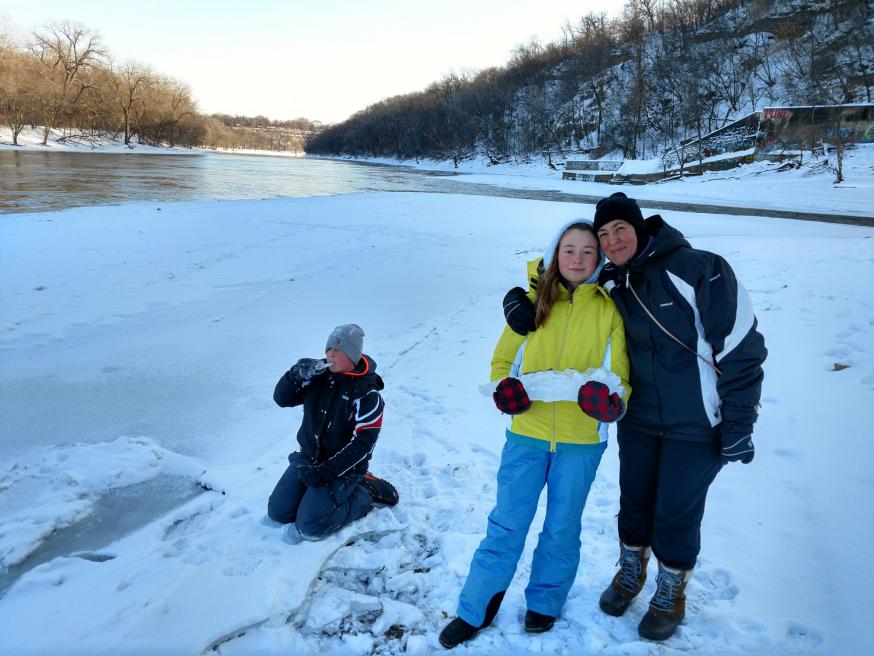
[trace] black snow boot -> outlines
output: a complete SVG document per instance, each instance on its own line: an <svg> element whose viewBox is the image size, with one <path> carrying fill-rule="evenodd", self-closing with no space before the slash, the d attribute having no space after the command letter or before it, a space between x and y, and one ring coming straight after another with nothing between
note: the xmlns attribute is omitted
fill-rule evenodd
<svg viewBox="0 0 874 656"><path fill-rule="evenodd" d="M646 570L651 551L650 547L630 547L620 542L620 557L617 564L620 568L609 586L602 594L599 601L599 605L603 612L609 615L618 617L623 615L644 585L647 577Z"/></svg>
<svg viewBox="0 0 874 656"><path fill-rule="evenodd" d="M475 627L469 624L461 618L455 618L442 630L439 636L439 641L442 646L447 649L451 649L475 636L478 631L490 625L497 613L506 592L502 591L494 595L487 606L483 623L479 627Z"/></svg>
<svg viewBox="0 0 874 656"><path fill-rule="evenodd" d="M542 633L550 630L554 625L556 618L552 616L541 614L534 611L528 610L525 615L524 628L527 633Z"/></svg>
<svg viewBox="0 0 874 656"><path fill-rule="evenodd" d="M439 641L442 646L447 649L451 649L473 637L480 629L469 624L460 618L456 617L442 630L439 636Z"/></svg>
<svg viewBox="0 0 874 656"><path fill-rule="evenodd" d="M666 568L659 562L659 572L657 578L657 590L650 602L649 609L639 624L638 632L641 637L656 641L662 641L671 637L685 616L685 587L692 574L692 570L681 570Z"/></svg>
<svg viewBox="0 0 874 656"><path fill-rule="evenodd" d="M371 497L373 501L373 505L377 507L388 507L395 506L399 500L399 495L395 487L387 481L376 477L369 472L366 472L360 484Z"/></svg>

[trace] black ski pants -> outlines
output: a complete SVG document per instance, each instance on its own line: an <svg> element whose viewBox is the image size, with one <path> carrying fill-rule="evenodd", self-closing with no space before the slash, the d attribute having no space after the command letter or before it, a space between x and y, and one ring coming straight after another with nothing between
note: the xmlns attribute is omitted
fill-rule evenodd
<svg viewBox="0 0 874 656"><path fill-rule="evenodd" d="M703 442L660 437L625 427L620 422L618 429L620 472L620 511L618 519L619 540L630 546L651 546L656 558L665 566L684 570L694 568L700 549L700 529L708 489L722 466L718 443L714 441Z"/></svg>

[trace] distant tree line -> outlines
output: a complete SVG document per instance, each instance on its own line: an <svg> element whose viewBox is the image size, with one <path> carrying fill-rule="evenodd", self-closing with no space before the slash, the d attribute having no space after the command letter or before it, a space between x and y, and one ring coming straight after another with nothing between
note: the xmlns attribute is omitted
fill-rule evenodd
<svg viewBox="0 0 874 656"><path fill-rule="evenodd" d="M253 117L216 113L210 115L210 118L217 120L223 125L229 127L241 127L261 129L264 128L276 128L295 129L303 131L317 131L321 126L320 121L313 121L302 117L289 120L271 120L264 116L260 115Z"/></svg>
<svg viewBox="0 0 874 656"><path fill-rule="evenodd" d="M84 139L109 136L129 145L134 138L142 144L283 150L302 150L305 136L320 125L304 119L273 122L262 116L252 118L220 114L205 116L198 112L188 85L178 79L158 73L145 64L132 61L118 62L111 57L96 31L76 23L66 21L50 24L34 32L23 45L0 31L0 123L11 129L13 142L17 145L19 135L26 126L42 128L42 143L46 144L52 130L61 130L62 139Z"/></svg>
<svg viewBox="0 0 874 656"><path fill-rule="evenodd" d="M210 146L218 148L287 151L296 151L303 152L307 136L321 129L321 123L303 118L288 120L271 120L261 115L253 117L223 114L213 114L208 117L210 124L214 126L210 133Z"/></svg>
<svg viewBox="0 0 874 656"><path fill-rule="evenodd" d="M535 41L516 47L506 65L470 74L450 74L421 91L388 98L310 137L306 150L315 153L462 160L483 154L495 163L541 155L549 162L568 153L589 152L595 157L610 152L629 158L648 158L682 147L688 140L699 137L767 104L829 104L858 101L871 102L874 79L874 33L871 4L866 0L798 0L792 4L779 0L629 0L617 18L590 12L574 24L564 24L562 39L543 45Z"/></svg>

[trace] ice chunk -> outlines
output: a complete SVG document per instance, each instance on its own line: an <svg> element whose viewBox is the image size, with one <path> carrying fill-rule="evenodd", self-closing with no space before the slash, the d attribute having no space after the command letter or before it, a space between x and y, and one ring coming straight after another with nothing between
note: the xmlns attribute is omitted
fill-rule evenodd
<svg viewBox="0 0 874 656"><path fill-rule="evenodd" d="M524 386L528 395L531 400L550 402L559 401L577 401L579 389L583 384L592 381L603 383L608 387L611 393L615 392L624 395L620 377L610 370L603 368L594 368L581 371L569 369L559 371L551 370L527 373L517 376ZM491 396L495 390L497 382L480 386L480 391L487 396Z"/></svg>

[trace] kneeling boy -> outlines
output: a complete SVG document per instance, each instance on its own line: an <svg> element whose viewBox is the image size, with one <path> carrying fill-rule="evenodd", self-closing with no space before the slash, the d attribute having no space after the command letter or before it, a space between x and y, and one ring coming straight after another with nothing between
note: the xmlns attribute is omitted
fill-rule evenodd
<svg viewBox="0 0 874 656"><path fill-rule="evenodd" d="M368 464L381 427L384 403L379 391L385 387L372 359L362 353L364 332L357 324L346 324L334 329L326 343L326 359L301 359L281 377L274 390L274 400L280 407L292 407L303 404L303 420L297 435L300 450L289 455L289 466L278 482L268 501L268 517L283 524L294 522L301 536L308 540L320 540L366 514L375 506L394 506L398 501L398 493L390 483L368 473Z"/></svg>

